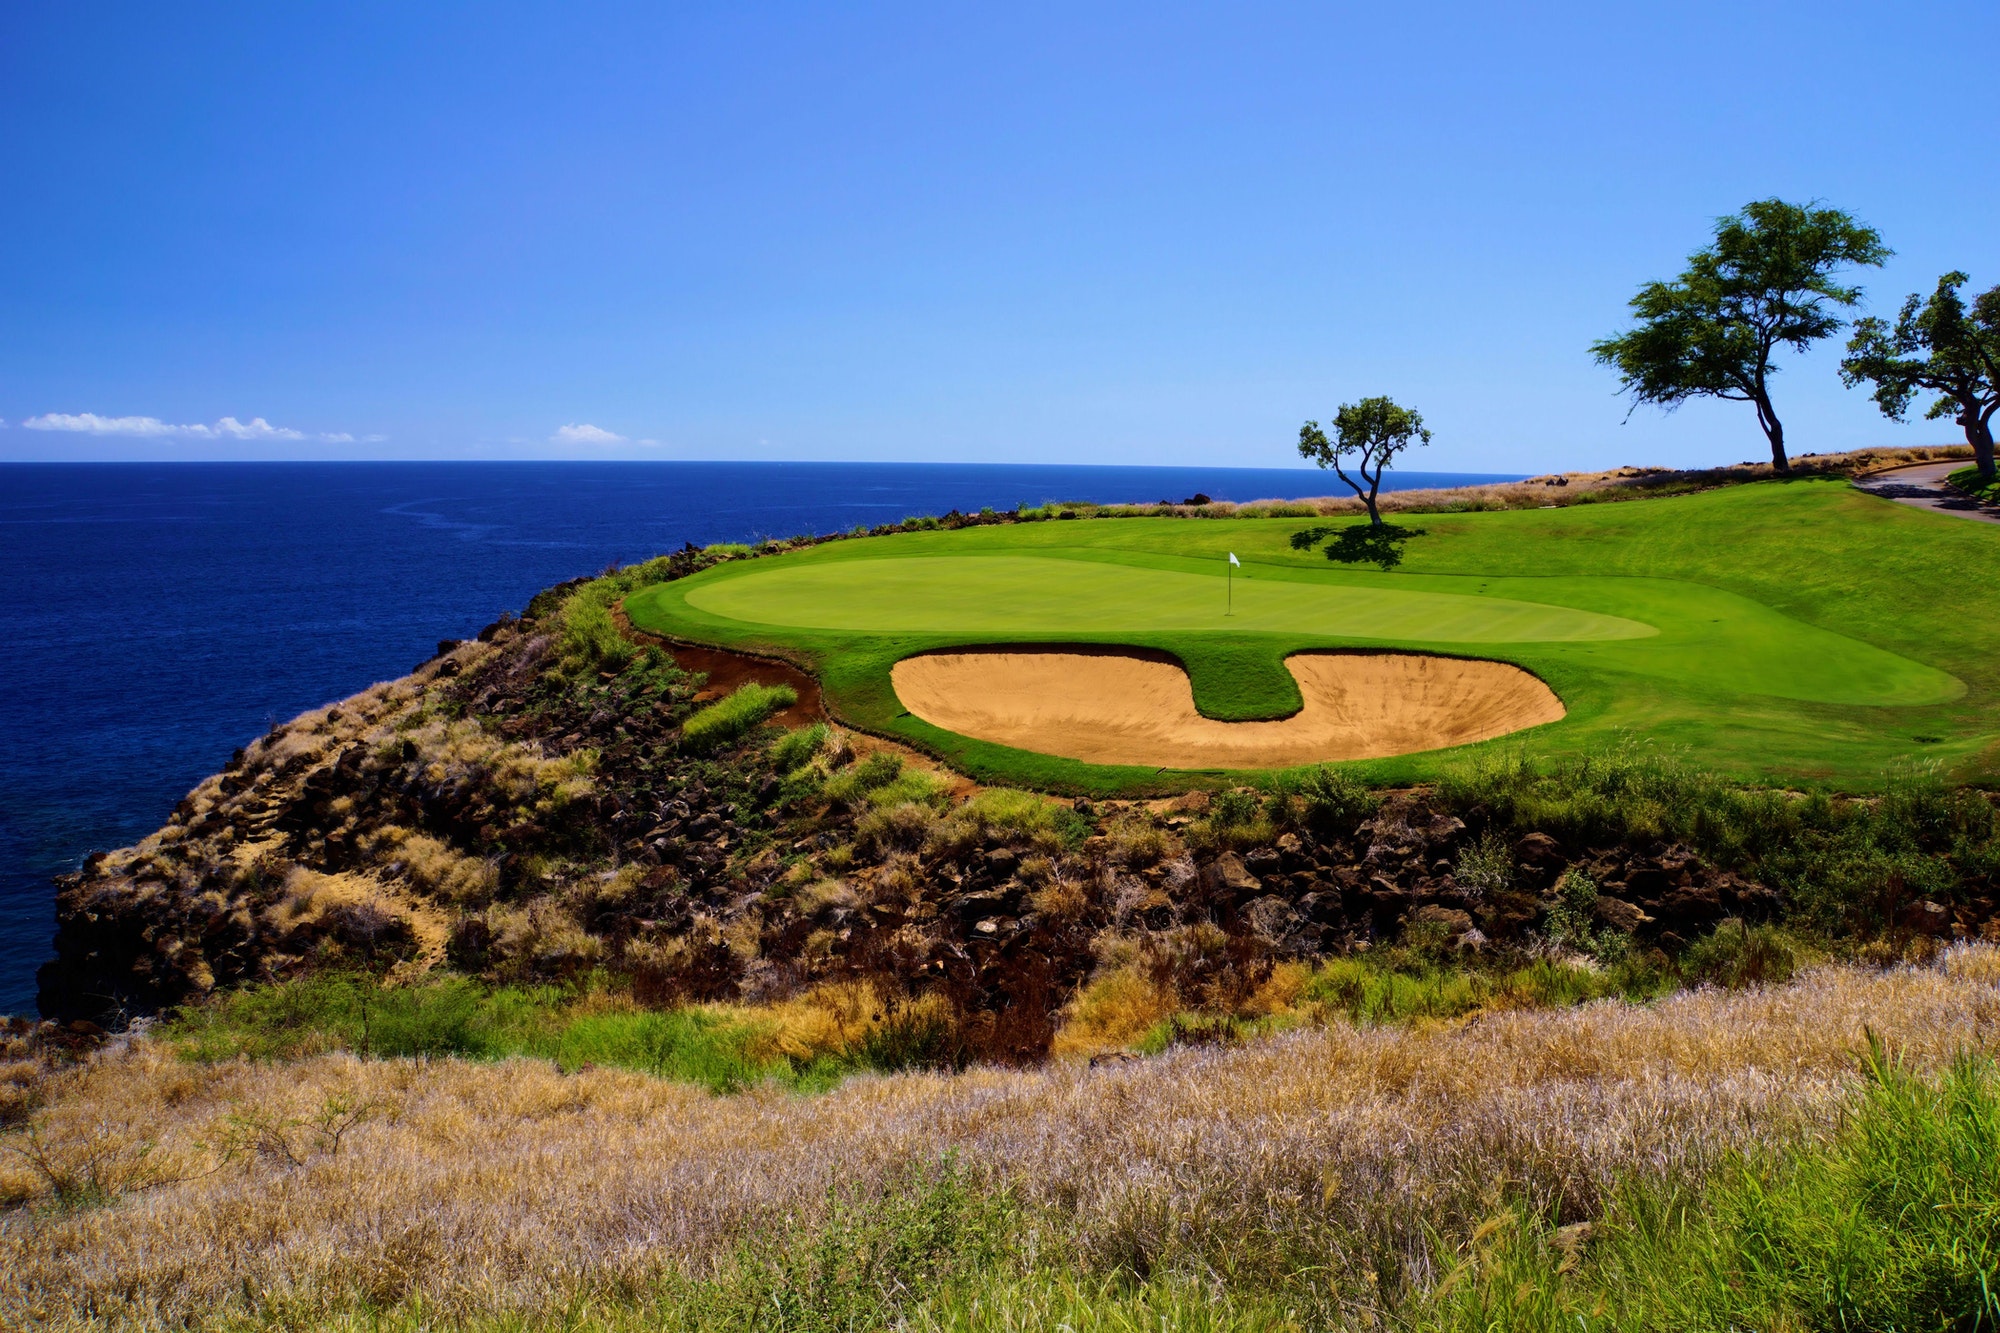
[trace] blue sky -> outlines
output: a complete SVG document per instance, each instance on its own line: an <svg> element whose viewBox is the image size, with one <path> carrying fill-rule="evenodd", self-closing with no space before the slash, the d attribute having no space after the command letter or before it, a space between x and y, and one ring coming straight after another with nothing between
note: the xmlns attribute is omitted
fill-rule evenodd
<svg viewBox="0 0 2000 1333"><path fill-rule="evenodd" d="M0 5L0 458L542 457L899 459L1288 466L1299 421L1382 392L1423 409L1437 442L1411 466L1489 471L1753 459L1765 451L1748 407L1728 403L1631 416L1586 345L1619 328L1637 283L1674 273L1717 216L1755 197L1825 198L1879 227L1898 257L1863 280L1878 310L1962 267L1980 289L2000 281L2000 125L1991 113L2000 7L1992 4L1354 5L148 5L43 2ZM1837 380L1831 346L1787 362L1776 392L1794 452L1955 438L1949 422L1895 426Z"/></svg>

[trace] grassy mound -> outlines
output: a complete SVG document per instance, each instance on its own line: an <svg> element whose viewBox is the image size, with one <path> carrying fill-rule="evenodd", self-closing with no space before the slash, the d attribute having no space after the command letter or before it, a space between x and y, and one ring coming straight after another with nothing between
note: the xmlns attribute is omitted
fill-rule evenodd
<svg viewBox="0 0 2000 1333"><path fill-rule="evenodd" d="M682 727L683 740L698 750L715 749L734 741L779 711L797 702L797 692L790 687L782 685L772 686L751 683L739 687L723 698L689 717Z"/></svg>

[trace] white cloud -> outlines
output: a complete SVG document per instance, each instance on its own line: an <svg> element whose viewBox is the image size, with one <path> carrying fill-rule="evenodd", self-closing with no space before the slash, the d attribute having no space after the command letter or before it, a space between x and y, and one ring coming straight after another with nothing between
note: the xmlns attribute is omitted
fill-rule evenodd
<svg viewBox="0 0 2000 1333"><path fill-rule="evenodd" d="M28 418L21 423L27 429L107 436L253 441L302 441L314 439L330 443L353 443L356 437L346 432L327 432L314 436L291 428L274 426L261 416L245 422L227 415L211 425L201 423L173 424L151 416L106 417L87 412L78 414L48 413ZM387 437L368 435L367 440L378 441Z"/></svg>
<svg viewBox="0 0 2000 1333"><path fill-rule="evenodd" d="M103 417L88 412L80 414L48 413L26 419L22 424L29 429L81 433L96 435L120 435L154 437L173 436L213 437L215 432L206 425L179 426L166 424L158 418L141 416Z"/></svg>
<svg viewBox="0 0 2000 1333"><path fill-rule="evenodd" d="M302 432L288 428L274 427L262 417L256 417L247 423L239 422L235 417L224 416L215 427L218 434L241 440L302 440L307 437Z"/></svg>
<svg viewBox="0 0 2000 1333"><path fill-rule="evenodd" d="M626 443L626 437L590 424L573 423L560 426L550 438L550 443L573 445L600 445Z"/></svg>

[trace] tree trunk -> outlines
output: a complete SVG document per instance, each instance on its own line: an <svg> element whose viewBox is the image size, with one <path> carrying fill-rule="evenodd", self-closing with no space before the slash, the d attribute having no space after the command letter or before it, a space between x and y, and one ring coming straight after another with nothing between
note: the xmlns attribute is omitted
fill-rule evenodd
<svg viewBox="0 0 2000 1333"><path fill-rule="evenodd" d="M1789 461L1784 442L1784 428L1767 401L1758 401L1759 421L1765 432L1770 445L1774 470L1781 475L1789 472Z"/></svg>
<svg viewBox="0 0 2000 1333"><path fill-rule="evenodd" d="M1384 526L1377 505L1377 492L1379 488L1379 476L1363 497L1372 527L1379 528Z"/></svg>
<svg viewBox="0 0 2000 1333"><path fill-rule="evenodd" d="M1976 466L1982 484L1991 484L1996 480L1995 446L1989 423L1980 416L1968 416L1961 419L1968 441L1974 450Z"/></svg>

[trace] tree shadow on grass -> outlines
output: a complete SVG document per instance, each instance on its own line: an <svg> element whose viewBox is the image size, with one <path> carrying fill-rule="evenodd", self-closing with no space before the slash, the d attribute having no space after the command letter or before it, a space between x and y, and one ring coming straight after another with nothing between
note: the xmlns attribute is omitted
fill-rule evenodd
<svg viewBox="0 0 2000 1333"><path fill-rule="evenodd" d="M1386 524L1379 527L1365 523L1345 527L1319 526L1304 529L1291 535L1290 543L1294 550L1307 550L1332 536L1324 548L1328 560L1351 564L1372 563L1386 572L1402 562L1402 544L1411 538L1425 535L1425 530Z"/></svg>

